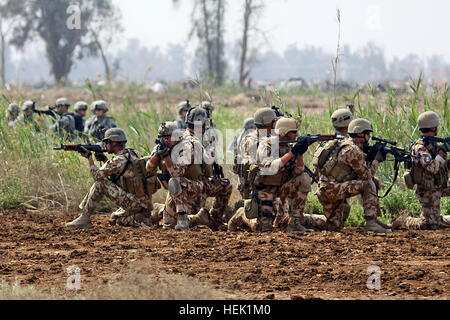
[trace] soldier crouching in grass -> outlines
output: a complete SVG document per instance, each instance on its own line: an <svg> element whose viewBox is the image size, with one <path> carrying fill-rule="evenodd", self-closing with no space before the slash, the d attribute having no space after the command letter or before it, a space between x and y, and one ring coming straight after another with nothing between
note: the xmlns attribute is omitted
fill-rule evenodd
<svg viewBox="0 0 450 320"><path fill-rule="evenodd" d="M427 230L434 230L448 228L450 227L450 217L441 215L440 208L441 202L441 198L450 196L450 187L449 174L450 161L447 157L447 153L450 152L450 142L441 142L435 141L440 123L440 117L436 112L428 111L418 116L418 127L421 132L421 138L411 145L411 153L419 158L414 161L405 179L406 184L411 190L417 184L416 195L421 205L421 217L412 217L406 212L401 215L394 221L392 225L394 229Z"/></svg>
<svg viewBox="0 0 450 320"><path fill-rule="evenodd" d="M98 161L107 162L99 169L94 163L91 152L84 150L79 153L88 159L91 174L95 181L89 192L85 197L79 206L82 211L81 215L75 220L67 224L65 227L79 229L87 229L92 228L91 217L98 203L106 196L120 208L111 215L110 222L111 226L117 224L124 226L138 226L142 223L148 226L152 226L151 211L152 213L152 195L161 187L156 176L148 175L145 169L146 162L149 158L143 158L140 153L132 149L125 148L127 142L127 138L125 133L122 129L114 128L107 131L103 140L105 150L110 154L114 154L113 158L108 160L106 156L102 154L95 156Z"/></svg>

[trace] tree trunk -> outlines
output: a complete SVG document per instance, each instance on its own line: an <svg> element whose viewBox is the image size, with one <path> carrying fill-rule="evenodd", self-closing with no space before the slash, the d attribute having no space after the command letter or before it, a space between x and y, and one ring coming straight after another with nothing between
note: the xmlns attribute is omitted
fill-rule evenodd
<svg viewBox="0 0 450 320"><path fill-rule="evenodd" d="M209 23L209 14L207 8L206 0L202 0L203 14L204 25L205 31L205 38L207 53L208 76L211 77L213 73L212 49L210 38Z"/></svg>
<svg viewBox="0 0 450 320"><path fill-rule="evenodd" d="M5 37L1 29L0 32L0 37L1 55L1 63L0 67L1 81L2 87L5 87L6 83L5 72L6 72L5 67L6 62L4 61L6 60L5 57Z"/></svg>
<svg viewBox="0 0 450 320"><path fill-rule="evenodd" d="M216 79L215 83L218 87L219 86L223 84L224 73L221 59L222 57L222 42L221 44L222 38L222 22L223 0L218 0L217 3L217 13L216 17L217 21L216 48L216 54L215 61L216 69L215 67L216 75Z"/></svg>
<svg viewBox="0 0 450 320"><path fill-rule="evenodd" d="M244 88L244 83L249 73L245 71L246 61L247 61L248 41L248 35L250 23L250 18L252 11L252 0L245 0L244 22L243 35L241 47L240 69L239 70L239 85Z"/></svg>
<svg viewBox="0 0 450 320"><path fill-rule="evenodd" d="M110 67L105 53L103 47L100 42L98 38L98 36L94 31L93 34L95 43L97 46L101 56L102 61L104 65L105 71L106 80L109 82L112 80L112 76Z"/></svg>

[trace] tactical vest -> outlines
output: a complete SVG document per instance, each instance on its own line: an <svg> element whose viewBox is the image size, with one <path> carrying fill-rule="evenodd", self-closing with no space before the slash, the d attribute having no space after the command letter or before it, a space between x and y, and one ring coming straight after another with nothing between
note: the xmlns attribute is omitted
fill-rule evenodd
<svg viewBox="0 0 450 320"><path fill-rule="evenodd" d="M213 174L213 170L212 165L210 165L202 163L203 164L190 164L185 171L183 177L184 177L190 180L198 181L203 179L204 178L208 178L212 176ZM195 146L192 142L193 150L195 150Z"/></svg>
<svg viewBox="0 0 450 320"><path fill-rule="evenodd" d="M320 174L327 176L332 176L336 181L341 183L347 181L353 180L357 178L356 174L351 167L345 164L338 161L338 156L340 152L343 148L352 144L351 140L346 140L342 141L336 140L332 140L323 146L318 148L314 155L313 164L318 170Z"/></svg>
<svg viewBox="0 0 450 320"><path fill-rule="evenodd" d="M423 189L430 189L441 186L446 185L448 180L448 166L442 166L439 170L437 174L433 175L420 165L419 161L414 161L412 167L411 165L410 174L414 184ZM423 141L424 140L420 139L410 146L410 151L416 145L421 145L425 147L430 153L432 158L435 159L439 151L438 144L434 143L431 143L425 146Z"/></svg>
<svg viewBox="0 0 450 320"><path fill-rule="evenodd" d="M279 169L277 173L273 175L264 175L260 169L254 180L254 185L277 186L281 186L287 182L294 177L294 170L296 162L295 156L286 165ZM285 144L279 144L279 150L280 158L286 154L290 152L292 146ZM267 142L271 143L271 138L267 138L270 140Z"/></svg>
<svg viewBox="0 0 450 320"><path fill-rule="evenodd" d="M135 195L139 197L150 196L156 192L161 186L156 175L151 175L146 172L146 164L148 160L148 157L139 157L133 149L126 149L127 153L127 162L122 172L117 176L112 176L111 180L127 192ZM129 173L126 176L125 173Z"/></svg>
<svg viewBox="0 0 450 320"><path fill-rule="evenodd" d="M321 143L317 149L314 154L313 161L313 165L317 170L321 174L325 174L330 171L330 165L334 166L333 161L327 161L330 159L335 159L337 155L339 149L340 141L338 140L332 140L326 143ZM326 163L328 165L325 167Z"/></svg>

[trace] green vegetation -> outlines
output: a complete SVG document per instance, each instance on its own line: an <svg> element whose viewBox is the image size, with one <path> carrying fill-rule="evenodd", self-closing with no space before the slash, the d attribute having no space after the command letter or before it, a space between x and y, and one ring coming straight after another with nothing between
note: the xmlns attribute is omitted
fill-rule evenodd
<svg viewBox="0 0 450 320"><path fill-rule="evenodd" d="M104 99L111 103L111 112L119 127L124 128L128 135L130 147L135 148L145 154L149 154L153 148L157 129L161 122L174 119L176 114L176 102L189 98L194 104L211 95L216 106L214 117L217 127L226 135L225 129L241 129L244 118L252 116L257 107L268 104L276 104L295 116L299 115L302 119L300 133L333 133L329 117L335 108L331 104L318 110L310 110L301 105L292 106L292 97L306 97L311 100L323 98L327 93L311 90L295 89L284 91L268 91L246 92L234 85L211 89L204 88L191 90L179 88L170 89L163 94L154 94L139 83L124 83L102 86L87 81L83 87L46 90L38 93L48 103L53 102L47 96L67 95L87 99ZM43 130L36 132L33 127L23 127L15 131L8 127L5 117L5 111L9 101L22 101L37 95L30 96L29 89L19 87L3 93L0 106L0 208L10 208L21 207L38 210L51 209L75 211L92 183L86 160L75 153L53 151L52 148L61 144L60 138L54 134ZM375 130L375 135L398 142L399 147L406 147L419 136L416 121L421 111L433 109L443 118L439 136L450 136L450 117L447 86L424 87L422 77L417 80L411 80L411 91L407 94L398 94L393 90L383 93L368 85L352 93L340 93L337 105L354 104L356 117L364 117L372 120ZM407 210L417 216L420 212L420 206L412 191L405 189L400 173L396 185L388 197L381 200L384 221L389 221L403 210ZM393 160L381 165L378 175L386 188L393 182ZM354 203L348 225L361 225L363 219L362 208ZM305 210L309 213L320 213L323 209L312 191ZM442 199L442 212L450 215L450 200ZM164 190L155 195L155 201L162 202L164 198ZM231 165L225 165L226 176L232 177ZM239 200L238 192L234 190L232 202ZM310 164L312 151L306 157L306 162ZM230 141L224 141L225 149Z"/></svg>

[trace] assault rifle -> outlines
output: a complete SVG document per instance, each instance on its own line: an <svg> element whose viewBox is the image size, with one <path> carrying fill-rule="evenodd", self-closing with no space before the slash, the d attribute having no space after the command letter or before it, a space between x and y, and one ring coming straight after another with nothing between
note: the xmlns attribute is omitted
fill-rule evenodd
<svg viewBox="0 0 450 320"><path fill-rule="evenodd" d="M96 154L102 154L106 152L108 152L101 147L103 146L97 145L89 145L73 144L69 144L67 145L62 145L59 147L53 149L53 150L60 151L78 152L84 149L95 153Z"/></svg>
<svg viewBox="0 0 450 320"><path fill-rule="evenodd" d="M450 137L445 138L441 138L429 136L423 136L421 137L424 142L425 145L427 145L431 143L431 142L442 143L448 146L446 150L444 151L449 152L450 152L448 149L450 148Z"/></svg>
<svg viewBox="0 0 450 320"><path fill-rule="evenodd" d="M412 153L404 149L396 147L397 143L393 141L391 141L376 137L372 137L372 141L373 140L377 142L372 146L367 146L364 148L364 152L367 153L367 162L372 162L375 158L378 152L382 152L383 156L392 155L394 158L394 171L395 171L393 183L386 192L384 196L379 198L385 198L390 192L395 183L399 173L400 163L404 163L406 168L412 166L413 159L420 159L420 156L413 155Z"/></svg>
<svg viewBox="0 0 450 320"><path fill-rule="evenodd" d="M37 114L42 115L42 114L47 115L51 117L56 120L57 118L55 111L55 107L48 107L48 110L37 110L35 104L35 102L33 102L32 107L32 112Z"/></svg>
<svg viewBox="0 0 450 320"><path fill-rule="evenodd" d="M300 136L295 140L283 141L279 141L280 144L290 144L303 143L305 140L308 145L309 146L317 142L329 141L338 139L340 140L344 139L344 137L340 135L335 134L331 135L327 135L317 134L316 135L312 135Z"/></svg>

